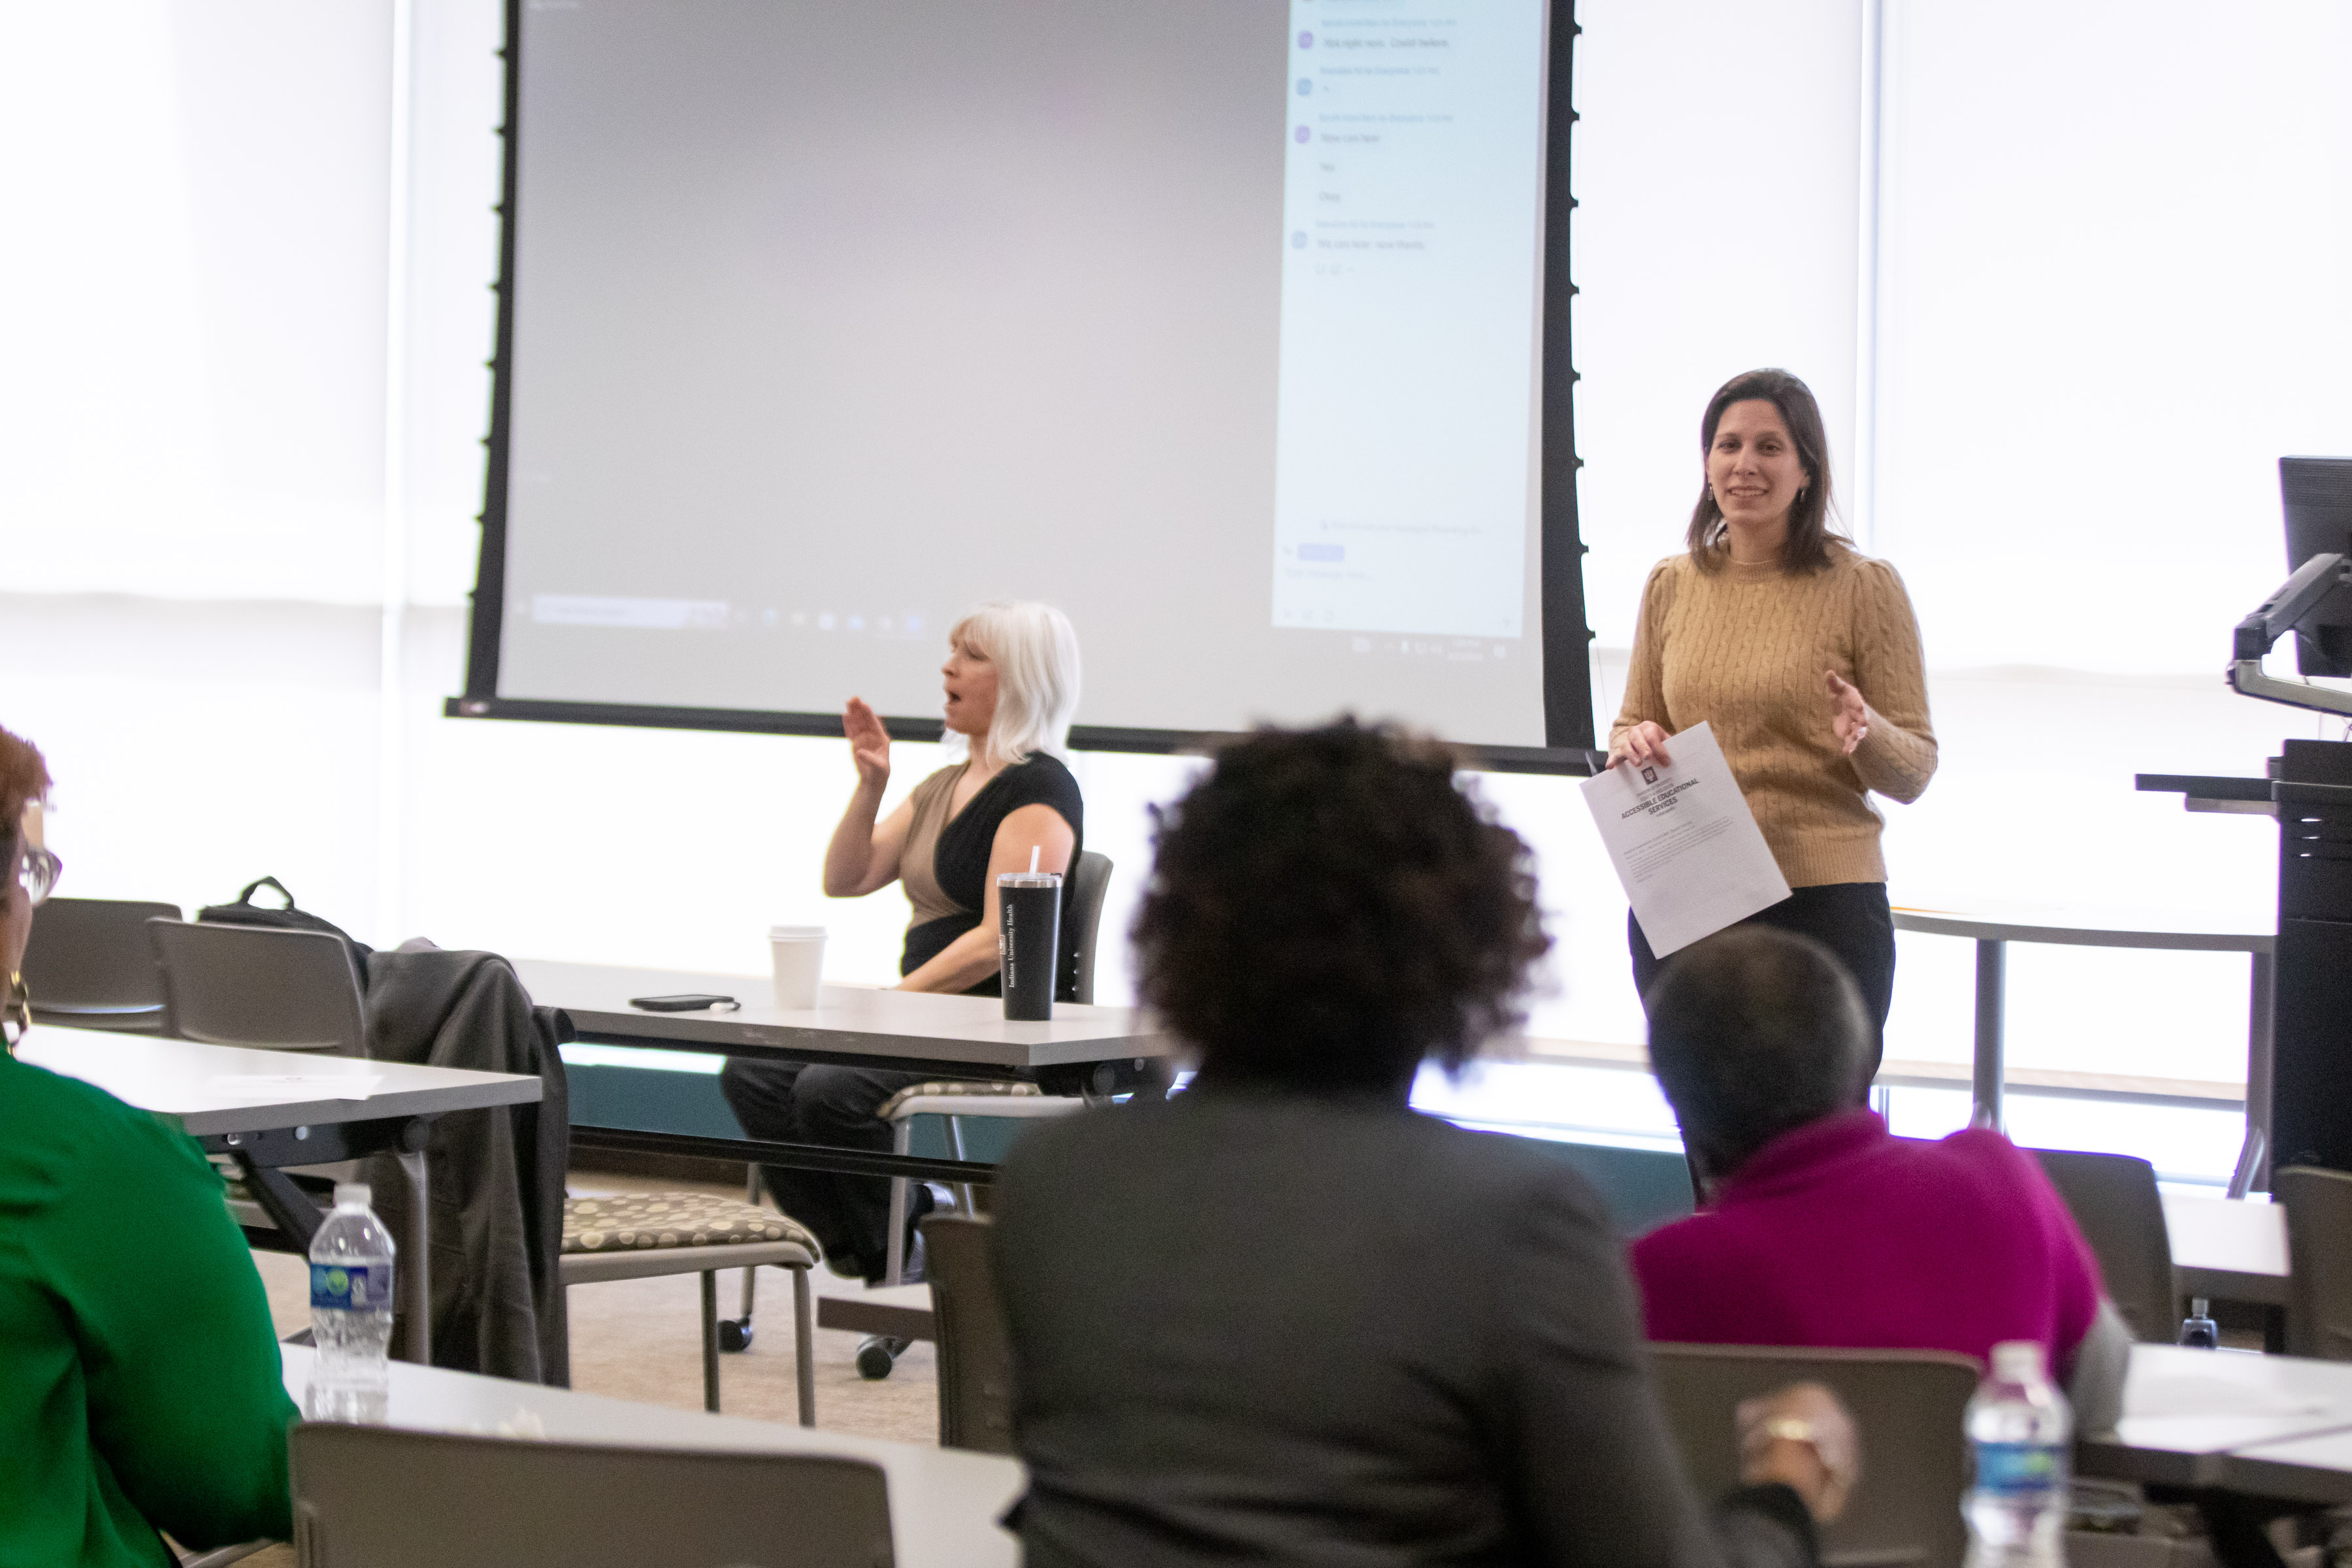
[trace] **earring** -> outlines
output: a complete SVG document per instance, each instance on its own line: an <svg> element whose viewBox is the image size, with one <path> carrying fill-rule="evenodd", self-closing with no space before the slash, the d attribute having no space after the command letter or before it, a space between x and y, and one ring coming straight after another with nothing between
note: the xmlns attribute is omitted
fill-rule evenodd
<svg viewBox="0 0 2352 1568"><path fill-rule="evenodd" d="M5 998L0 998L0 1038L4 1038L12 1057L16 1045L32 1023L29 1007L29 989L19 972L11 972ZM6 1027L15 1025L15 1034L9 1034Z"/></svg>

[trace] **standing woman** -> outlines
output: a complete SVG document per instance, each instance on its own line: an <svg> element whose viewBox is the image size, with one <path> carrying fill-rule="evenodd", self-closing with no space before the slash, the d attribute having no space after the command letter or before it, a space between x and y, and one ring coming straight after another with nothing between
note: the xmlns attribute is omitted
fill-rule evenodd
<svg viewBox="0 0 2352 1568"><path fill-rule="evenodd" d="M1823 422L1811 389L1787 371L1763 368L1732 378L1709 399L1702 422L1704 488L1688 529L1686 552L1659 563L1645 585L1622 711L1610 735L1610 764L1666 759L1673 733L1707 721L1792 893L1750 919L1821 941L1851 972L1875 1026L1864 1086L1874 1077L1891 999L1895 952L1881 845L1883 821L1866 796L1873 791L1906 804L1923 793L1937 765L1916 620L1897 573L1828 531L1832 479ZM1661 965L1636 921L1628 916L1634 978L1645 999Z"/></svg>
<svg viewBox="0 0 2352 1568"><path fill-rule="evenodd" d="M1082 847L1083 807L1079 785L1063 760L1080 688L1076 634L1062 612L1041 603L990 604L967 616L950 631L950 657L942 668L946 740L965 756L929 775L887 817L878 809L890 776L890 737L869 704L851 698L844 719L858 783L827 847L822 886L829 898L862 897L900 881L913 910L901 959L901 990L999 995L998 875L1032 868L1067 876ZM877 1111L898 1089L937 1075L732 1058L720 1073L721 1090L747 1133L757 1139L890 1150L893 1135ZM762 1172L782 1209L813 1232L835 1272L877 1281L886 1272L889 1181L771 1166ZM1077 932L1065 923L1055 995L1074 1001ZM929 1189L913 1185L909 1226L930 1207Z"/></svg>

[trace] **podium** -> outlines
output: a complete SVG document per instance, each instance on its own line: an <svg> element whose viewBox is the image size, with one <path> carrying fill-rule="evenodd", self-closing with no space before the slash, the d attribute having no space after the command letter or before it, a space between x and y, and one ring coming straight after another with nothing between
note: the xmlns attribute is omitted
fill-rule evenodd
<svg viewBox="0 0 2352 1568"><path fill-rule="evenodd" d="M2239 1177L2267 1190L2270 1169L2302 1164L2352 1172L2352 743L2290 740L2261 780L2141 774L2136 782L2141 790L2184 794L2190 810L2267 812L2277 819L2280 836L2268 1116L2250 1115L2266 1148L2249 1147ZM2250 1114L2263 1072L2258 1062L2250 1068Z"/></svg>

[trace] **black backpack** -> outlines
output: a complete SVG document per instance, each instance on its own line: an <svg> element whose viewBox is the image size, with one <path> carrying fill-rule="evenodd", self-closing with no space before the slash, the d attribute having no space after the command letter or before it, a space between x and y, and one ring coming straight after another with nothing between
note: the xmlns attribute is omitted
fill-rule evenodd
<svg viewBox="0 0 2352 1568"><path fill-rule="evenodd" d="M237 924L279 929L325 931L340 939L350 950L355 972L364 980L367 958L373 950L320 916L299 909L291 893L273 877L263 877L243 889L236 902L201 908L195 916L198 921ZM287 900L281 909L253 903L254 894L265 885L275 889Z"/></svg>

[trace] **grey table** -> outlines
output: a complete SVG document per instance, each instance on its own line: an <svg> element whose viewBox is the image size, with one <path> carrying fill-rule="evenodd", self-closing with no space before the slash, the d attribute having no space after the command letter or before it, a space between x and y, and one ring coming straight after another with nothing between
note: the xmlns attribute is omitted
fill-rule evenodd
<svg viewBox="0 0 2352 1568"><path fill-rule="evenodd" d="M2182 1295L2284 1307L2290 1269L2284 1207L2272 1203L2167 1194L2162 1200L2178 1285Z"/></svg>
<svg viewBox="0 0 2352 1568"><path fill-rule="evenodd" d="M2223 1486L2256 1495L2331 1506L2352 1502L2352 1426L2339 1430L2251 1445L2233 1451L2222 1462Z"/></svg>
<svg viewBox="0 0 2352 1568"><path fill-rule="evenodd" d="M432 1117L452 1111L539 1101L542 1092L539 1079L345 1058L317 1053L246 1049L158 1037L36 1025L17 1049L18 1059L93 1084L127 1103L169 1118L212 1152L233 1154L251 1176L275 1175L283 1167L331 1163L384 1151L397 1155L411 1194L396 1275L404 1321L403 1355L421 1364L430 1362L429 1230L423 1131ZM363 1099L335 1094L336 1079L347 1084L369 1080Z"/></svg>
<svg viewBox="0 0 2352 1568"><path fill-rule="evenodd" d="M2004 1127L2006 959L2011 942L2150 950L2246 952L2251 958L2246 1111L2247 1132L2230 1187L2231 1196L2242 1196L2258 1177L2265 1155L2271 1099L2274 933L2241 931L2192 931L2158 924L2102 925L2025 915L2004 915L1896 907L1892 919L1896 931L1965 938L1977 942L1973 1079L1974 1125Z"/></svg>
<svg viewBox="0 0 2352 1568"><path fill-rule="evenodd" d="M771 977L524 960L514 965L535 1003L564 1010L583 1040L641 1047L857 1065L973 1079L1034 1079L1047 1091L1104 1099L1117 1092L1162 1084L1178 1042L1129 1008L1057 1003L1052 1021L1007 1021L998 998L914 993L868 986L824 984L814 1010L775 1008ZM983 1163L819 1145L700 1138L683 1134L575 1127L575 1143L630 1152L684 1153L862 1174L958 1182L987 1182L993 1168ZM632 996L709 993L736 998L738 1010L655 1013L630 1006Z"/></svg>
<svg viewBox="0 0 2352 1568"><path fill-rule="evenodd" d="M886 1473L896 1563L902 1568L1016 1568L1018 1540L995 1523L1024 1488L1025 1471L1017 1461L1005 1458L656 1406L419 1365L395 1364L392 1369L387 1426L413 1430L517 1436L578 1443L838 1456L877 1463ZM283 1346L285 1384L299 1407L310 1377L312 1353L307 1347Z"/></svg>
<svg viewBox="0 0 2352 1568"><path fill-rule="evenodd" d="M2232 1456L2329 1434L2352 1433L2352 1364L2230 1351L2202 1351L2136 1344L2126 1384L2123 1416L2114 1433L2082 1437L2077 1446L2077 1468L2085 1475L2142 1482L2247 1489L2248 1472L2231 1468Z"/></svg>
<svg viewBox="0 0 2352 1568"><path fill-rule="evenodd" d="M835 984L824 985L816 1009L789 1010L773 1007L772 980L766 975L720 974L526 960L514 964L535 1003L564 1009L585 1041L891 1068L983 1079L1034 1078L1066 1092L1109 1089L1117 1072L1131 1074L1175 1050L1173 1037L1146 1024L1134 1009L1059 1003L1050 1022L1005 1020L1000 999ZM656 1014L630 1006L631 997L692 993L732 995L740 1010Z"/></svg>

